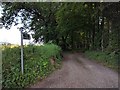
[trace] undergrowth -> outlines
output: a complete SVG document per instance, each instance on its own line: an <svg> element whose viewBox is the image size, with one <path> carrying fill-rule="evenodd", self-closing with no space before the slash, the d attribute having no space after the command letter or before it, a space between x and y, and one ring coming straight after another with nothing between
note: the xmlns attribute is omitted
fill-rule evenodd
<svg viewBox="0 0 120 90"><path fill-rule="evenodd" d="M94 60L110 68L118 71L118 55L114 53L110 53L98 51L86 51L85 53L88 58L92 60Z"/></svg>
<svg viewBox="0 0 120 90"><path fill-rule="evenodd" d="M2 76L3 76L2 80L2 84L3 88L23 88L28 86L33 83L34 83L38 80L42 79L49 75L52 71L59 67L61 63L61 58L60 54L61 52L61 48L56 45L52 44L46 44L43 46L35 46L31 45L27 46L24 47L24 72L23 76L21 73L20 60L20 47L16 47L12 48L8 47L4 48L3 52L2 65ZM50 61L51 57L54 57L55 59L55 65L52 65Z"/></svg>

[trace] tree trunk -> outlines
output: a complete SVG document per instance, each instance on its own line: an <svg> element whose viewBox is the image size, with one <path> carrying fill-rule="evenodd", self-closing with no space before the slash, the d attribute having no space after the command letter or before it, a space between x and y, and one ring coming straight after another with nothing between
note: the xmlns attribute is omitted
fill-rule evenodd
<svg viewBox="0 0 120 90"><path fill-rule="evenodd" d="M101 29L101 48L103 52L104 48L104 42L103 44L104 37L103 39L104 35L104 17L102 16Z"/></svg>

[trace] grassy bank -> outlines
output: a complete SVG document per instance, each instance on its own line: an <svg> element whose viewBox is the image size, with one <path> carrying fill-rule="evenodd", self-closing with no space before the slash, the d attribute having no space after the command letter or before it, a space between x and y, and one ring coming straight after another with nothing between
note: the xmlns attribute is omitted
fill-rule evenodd
<svg viewBox="0 0 120 90"><path fill-rule="evenodd" d="M94 60L102 64L103 65L104 65L110 68L118 71L118 57L117 59L118 56L114 53L110 53L98 51L86 51L85 53L88 58L92 60Z"/></svg>
<svg viewBox="0 0 120 90"><path fill-rule="evenodd" d="M33 83L34 83L38 80L45 78L47 76L57 68L60 66L61 62L61 55L60 57L61 48L56 45L52 44L46 44L43 46L25 46L24 49L24 72L23 76L21 73L20 64L20 47L16 47L12 48L8 47L4 48L3 53L2 64L2 68L3 82L2 80L3 87L10 88L19 88L28 86Z"/></svg>

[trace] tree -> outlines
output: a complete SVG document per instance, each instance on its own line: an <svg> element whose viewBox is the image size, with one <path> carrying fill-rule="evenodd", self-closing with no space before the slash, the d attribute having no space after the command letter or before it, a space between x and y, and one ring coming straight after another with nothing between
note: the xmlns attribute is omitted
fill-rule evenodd
<svg viewBox="0 0 120 90"><path fill-rule="evenodd" d="M2 19L3 23L6 28L10 28L13 23L13 21L16 26L18 23L18 16L21 19L22 23L23 24L24 24L25 29L33 30L35 33L34 37L36 41L37 42L40 38L45 40L43 41L45 42L49 42L47 41L55 39L56 35L57 34L55 30L56 24L55 15L54 15L59 5L57 4L59 3L30 3L26 2L22 3L23 2L19 3L3 3L3 9L4 7L3 13L4 11ZM43 36L43 38L40 37Z"/></svg>
<svg viewBox="0 0 120 90"><path fill-rule="evenodd" d="M118 21L120 18L120 3L109 3L91 2L87 2L75 3L77 2L72 3L68 2L69 3L31 3L25 2L23 3L3 3L4 10L3 11L3 18L2 16L3 23L6 28L11 26L14 21L15 26L16 25L18 24L18 19L17 17L21 18L22 23L24 24L24 28L28 28L29 30L33 30L35 33L34 38L36 42L40 40L42 40L46 43L50 41L59 45L65 49L71 49L98 50L106 51L107 50L111 52L115 51L119 51L119 26L120 22Z"/></svg>

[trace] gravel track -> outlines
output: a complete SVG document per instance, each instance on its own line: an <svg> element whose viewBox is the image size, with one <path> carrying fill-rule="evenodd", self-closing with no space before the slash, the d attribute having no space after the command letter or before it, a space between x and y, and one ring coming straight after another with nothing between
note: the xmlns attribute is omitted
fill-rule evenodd
<svg viewBox="0 0 120 90"><path fill-rule="evenodd" d="M112 70L97 63L88 59L81 54L80 53L76 53L72 54L73 53L64 53L64 59L62 63L62 68L58 70L53 72L50 76L43 80L31 86L31 88L118 88L118 73L113 71Z"/></svg>

